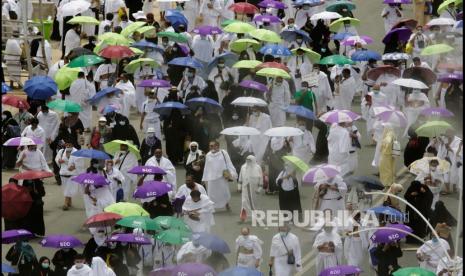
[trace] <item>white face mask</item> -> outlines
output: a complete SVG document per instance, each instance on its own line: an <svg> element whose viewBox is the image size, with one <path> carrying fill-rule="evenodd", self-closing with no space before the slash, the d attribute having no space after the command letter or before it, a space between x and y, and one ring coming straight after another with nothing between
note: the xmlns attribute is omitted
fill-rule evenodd
<svg viewBox="0 0 465 276"><path fill-rule="evenodd" d="M297 127L301 130L303 131L307 129L306 128L305 125L298 125Z"/></svg>
<svg viewBox="0 0 465 276"><path fill-rule="evenodd" d="M253 111L253 115L257 117L261 114L260 113L259 111Z"/></svg>
<svg viewBox="0 0 465 276"><path fill-rule="evenodd" d="M289 232L279 232L281 236L282 237L286 237L288 233Z"/></svg>
<svg viewBox="0 0 465 276"><path fill-rule="evenodd" d="M236 120L240 117L236 114L234 114L232 117L233 120Z"/></svg>
<svg viewBox="0 0 465 276"><path fill-rule="evenodd" d="M79 263L75 264L75 266L78 270L79 269L83 268L84 264L82 263Z"/></svg>
<svg viewBox="0 0 465 276"><path fill-rule="evenodd" d="M73 148L66 148L66 150L65 148L66 152L71 152Z"/></svg>
<svg viewBox="0 0 465 276"><path fill-rule="evenodd" d="M4 120L8 117L6 115L2 114L2 120Z"/></svg>
<svg viewBox="0 0 465 276"><path fill-rule="evenodd" d="M296 39L296 42L300 44L301 43L304 41L301 39Z"/></svg>

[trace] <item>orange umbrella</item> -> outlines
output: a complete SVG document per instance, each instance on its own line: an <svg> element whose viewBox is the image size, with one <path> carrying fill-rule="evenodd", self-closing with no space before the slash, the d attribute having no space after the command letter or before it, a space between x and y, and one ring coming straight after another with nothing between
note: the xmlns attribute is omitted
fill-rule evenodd
<svg viewBox="0 0 465 276"><path fill-rule="evenodd" d="M95 215L88 218L84 224L85 226L90 227L102 227L111 226L115 225L117 221L123 218L124 217L120 215L115 213L108 212L104 212Z"/></svg>
<svg viewBox="0 0 465 276"><path fill-rule="evenodd" d="M17 180L30 180L46 178L53 177L54 175L54 173L47 171L46 171L31 170L27 171L15 174L12 178L16 179Z"/></svg>
<svg viewBox="0 0 465 276"><path fill-rule="evenodd" d="M290 69L285 65L281 63L275 62L266 62L257 66L256 69L271 68L275 68L285 70L286 72L290 72Z"/></svg>

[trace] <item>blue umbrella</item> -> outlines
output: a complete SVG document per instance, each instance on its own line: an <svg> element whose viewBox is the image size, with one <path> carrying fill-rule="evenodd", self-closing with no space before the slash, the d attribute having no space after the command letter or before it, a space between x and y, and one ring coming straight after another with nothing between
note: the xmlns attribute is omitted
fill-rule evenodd
<svg viewBox="0 0 465 276"><path fill-rule="evenodd" d="M104 116L105 115L108 113L115 112L115 111L119 111L119 108L113 104L110 104L106 106L101 110L101 112Z"/></svg>
<svg viewBox="0 0 465 276"><path fill-rule="evenodd" d="M459 28L463 28L463 20L458 21L460 22L454 27Z"/></svg>
<svg viewBox="0 0 465 276"><path fill-rule="evenodd" d="M145 40L141 40L141 41L136 42L131 45L132 47L144 50L147 49L152 49L152 50L160 52L162 54L164 53L164 49L160 46L156 45L156 44Z"/></svg>
<svg viewBox="0 0 465 276"><path fill-rule="evenodd" d="M263 276L263 273L253 268L246 267L242 267L236 266L237 267L232 267L225 270L219 273L218 276Z"/></svg>
<svg viewBox="0 0 465 276"><path fill-rule="evenodd" d="M45 100L56 94L58 89L56 82L51 78L47 76L36 76L26 81L23 89L30 98L35 99L41 100Z"/></svg>
<svg viewBox="0 0 465 276"><path fill-rule="evenodd" d="M237 54L229 52L226 52L217 56L207 65L206 71L207 75L215 66L217 66L219 59L223 59L227 67L231 67L238 61L238 57Z"/></svg>
<svg viewBox="0 0 465 276"><path fill-rule="evenodd" d="M388 206L379 206L371 208L370 208L364 211L370 211L375 213L376 214L381 214L387 216L396 220L402 220L405 218L405 214L396 209L393 208Z"/></svg>
<svg viewBox="0 0 465 276"><path fill-rule="evenodd" d="M285 30L280 33L281 38L282 38L287 41L295 41L295 40L297 36L298 35L302 36L303 40L304 41L311 42L311 39L307 33L301 30L297 30L296 29L292 30Z"/></svg>
<svg viewBox="0 0 465 276"><path fill-rule="evenodd" d="M107 87L99 91L92 97L88 99L89 102L93 104L97 103L98 101L106 95L112 93L119 93L122 91L118 88L112 87Z"/></svg>
<svg viewBox="0 0 465 276"><path fill-rule="evenodd" d="M6 84L7 83L2 82L2 94L6 94L8 92L12 90L11 87Z"/></svg>
<svg viewBox="0 0 465 276"><path fill-rule="evenodd" d="M179 26L180 25L184 25L187 31L188 23L188 21L184 15L179 11L177 10L171 9L165 11L165 19L170 22L173 27L173 28L177 29Z"/></svg>
<svg viewBox="0 0 465 276"><path fill-rule="evenodd" d="M367 61L371 59L380 60L381 60L381 55L378 53L374 51L368 50L360 50L355 52L351 55L351 59L354 61Z"/></svg>
<svg viewBox="0 0 465 276"><path fill-rule="evenodd" d="M290 105L285 111L289 113L292 113L305 118L312 120L317 120L316 116L315 116L314 112L309 109L299 105Z"/></svg>
<svg viewBox="0 0 465 276"><path fill-rule="evenodd" d="M102 151L91 149L83 149L75 151L71 155L73 156L86 158L95 159L99 159L104 160L111 159L111 157L106 153Z"/></svg>
<svg viewBox="0 0 465 276"><path fill-rule="evenodd" d="M322 0L298 0L294 2L294 6L296 7L304 5L316 6L321 4L322 2Z"/></svg>
<svg viewBox="0 0 465 276"><path fill-rule="evenodd" d="M187 106L193 111L197 110L198 107L203 107L207 113L219 113L223 111L223 108L219 103L212 99L205 97L197 97L189 100L185 102L186 107Z"/></svg>
<svg viewBox="0 0 465 276"><path fill-rule="evenodd" d="M223 253L223 254L231 252L229 247L227 243L221 238L213 234L208 233L204 232L197 232L192 234L192 241L198 242L198 243L206 248L216 252Z"/></svg>
<svg viewBox="0 0 465 276"><path fill-rule="evenodd" d="M168 65L175 65L179 66L188 67L196 69L201 69L203 68L203 64L199 61L194 58L190 57L180 57L172 59L169 63L168 61Z"/></svg>
<svg viewBox="0 0 465 276"><path fill-rule="evenodd" d="M276 44L267 44L260 49L259 52L265 55L280 56L285 56L283 57L289 56L293 55L292 54L288 48L284 46Z"/></svg>
<svg viewBox="0 0 465 276"><path fill-rule="evenodd" d="M384 185L380 182L378 178L369 176L351 176L347 178L345 182L347 183L350 182L357 182L363 184L365 188L372 190L382 190L384 189Z"/></svg>
<svg viewBox="0 0 465 276"><path fill-rule="evenodd" d="M187 106L181 103L177 102L170 101L164 103L155 105L154 109L153 111L163 116L169 116L171 113L173 109L179 109L180 113L184 115L191 113Z"/></svg>
<svg viewBox="0 0 465 276"><path fill-rule="evenodd" d="M4 273L17 273L16 269L9 265L2 263L2 267L1 272Z"/></svg>
<svg viewBox="0 0 465 276"><path fill-rule="evenodd" d="M332 36L332 39L335 40L342 40L346 39L346 38L351 36L355 36L355 34L346 32L340 32L342 33L338 33Z"/></svg>

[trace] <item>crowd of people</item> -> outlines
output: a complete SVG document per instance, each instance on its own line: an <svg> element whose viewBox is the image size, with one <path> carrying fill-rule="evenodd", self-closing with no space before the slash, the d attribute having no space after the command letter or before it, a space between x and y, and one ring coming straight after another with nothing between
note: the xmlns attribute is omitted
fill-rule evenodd
<svg viewBox="0 0 465 276"><path fill-rule="evenodd" d="M11 23L4 54L7 81L25 90L28 99L13 101L3 78L2 104L17 108L17 113L2 111L2 170L52 172L63 193L63 216L82 198L87 220L92 220L121 203L135 202L150 219L165 218L179 219L191 237L179 243L160 238L160 231L181 231L181 226L166 225L159 230L118 225L89 227L90 238L81 253L68 246L59 249L51 259L45 256L38 258L26 239L18 238L6 255L6 260L18 270L8 275L150 275L161 275L163 268L192 262L210 264L218 273L231 267L224 255L195 238L196 233L211 233L217 209L236 213L242 223L249 224L255 210L261 210L257 197L273 202L278 194L276 209L303 214L306 209L324 211L325 221L309 228L316 232L312 249L317 251L315 269L303 275L319 275L325 270L344 265L361 268L368 257L371 270L364 274L388 276L401 269L398 261L403 255L401 241L418 246L416 267L441 275L462 275L462 258L456 254L452 230L461 231L456 219L449 211L446 197L462 190L462 135L444 120L463 117L462 32L462 5L460 1L415 1L415 20L404 17L402 8L410 1L387 1L380 14L384 21L384 55L367 49L374 39L359 33L358 27L364 16L355 19L356 7L351 1L272 0L242 2L210 0L158 2L159 14L154 14L155 0L56 1L57 14L53 24L52 42L35 39L25 42L19 35L42 34L37 28L24 29ZM270 241L263 241L252 233L254 228L242 227L234 245L236 266L262 270L264 261L277 276L295 275L302 267L302 247L290 224L284 222ZM41 178L11 178L8 185L26 186L33 205L22 219L4 219L5 230L27 229L34 236L47 238L44 220L44 198L47 188ZM19 78L26 45L31 47L33 78L48 77L58 85L53 96L39 97ZM371 182L376 188L356 184L351 180L361 165L376 168L379 179ZM376 241L377 229L405 226L409 235L387 241ZM2 19L22 19L21 0L7 0L2 6ZM362 220L366 210L374 207L405 215L405 221L382 211L376 213L379 223L373 226ZM415 176L408 188L396 183L396 172L402 156L404 166ZM308 184L314 185L313 206L307 208L301 204L299 188ZM147 244L108 240L119 233L150 240ZM381 206L374 206L369 192L378 189L386 194ZM241 210L231 210L231 189L241 193ZM370 146L376 147L373 160L359 160L358 152ZM351 224L337 222L337 212L355 211ZM97 182L95 174L105 178L105 186L77 180L88 176ZM9 147L8 142L18 137L31 138L29 143ZM61 55L59 60L52 59L52 45L57 45ZM270 247L270 257L263 256L262 246ZM360 118L367 124L362 133L358 129ZM361 115L352 112L359 99ZM357 270L345 275L359 275Z"/></svg>

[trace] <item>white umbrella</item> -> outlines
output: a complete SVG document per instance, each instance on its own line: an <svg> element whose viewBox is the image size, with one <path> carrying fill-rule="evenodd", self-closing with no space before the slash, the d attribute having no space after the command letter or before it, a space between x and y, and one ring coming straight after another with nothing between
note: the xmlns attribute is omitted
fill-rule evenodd
<svg viewBox="0 0 465 276"><path fill-rule="evenodd" d="M239 106L251 107L254 106L267 106L268 104L263 100L259 98L251 97L238 97L238 98L234 100L231 104Z"/></svg>
<svg viewBox="0 0 465 276"><path fill-rule="evenodd" d="M63 5L59 10L57 13L63 17L70 16L74 16L80 13L82 13L86 11L90 8L91 4L89 2L82 0L75 0L77 1L72 1Z"/></svg>
<svg viewBox="0 0 465 276"><path fill-rule="evenodd" d="M328 20L342 18L342 14L341 16L340 14L335 12L323 11L324 12L317 13L311 16L310 19L311 20L320 20L320 19L324 20Z"/></svg>
<svg viewBox="0 0 465 276"><path fill-rule="evenodd" d="M430 26L453 26L456 22L456 21L450 18L436 18L431 20L425 25Z"/></svg>
<svg viewBox="0 0 465 276"><path fill-rule="evenodd" d="M419 89L428 89L429 87L424 83L420 81L414 79L404 78L400 78L396 80L391 83L398 85L410 88Z"/></svg>
<svg viewBox="0 0 465 276"><path fill-rule="evenodd" d="M274 128L268 129L268 130L264 132L264 135L271 137L284 137L299 136L304 134L300 129L293 127L276 127Z"/></svg>
<svg viewBox="0 0 465 276"><path fill-rule="evenodd" d="M395 109L395 107L390 105L380 105L376 106L373 106L373 111L375 115L376 116L386 111L394 111Z"/></svg>
<svg viewBox="0 0 465 276"><path fill-rule="evenodd" d="M231 127L223 129L223 130L219 133L224 135L239 136L259 135L260 135L260 131L258 129L251 127L241 126L237 126L235 127Z"/></svg>

